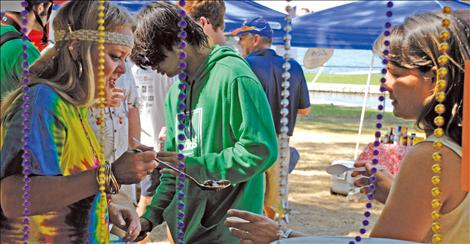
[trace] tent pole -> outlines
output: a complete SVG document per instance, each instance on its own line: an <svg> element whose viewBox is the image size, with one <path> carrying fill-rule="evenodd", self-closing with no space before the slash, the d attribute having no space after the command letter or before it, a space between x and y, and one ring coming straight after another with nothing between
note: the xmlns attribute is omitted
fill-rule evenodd
<svg viewBox="0 0 470 244"><path fill-rule="evenodd" d="M327 61L324 65L322 65L318 72L315 76L312 81L312 84L316 84L315 83L322 73L325 67L328 63Z"/></svg>
<svg viewBox="0 0 470 244"><path fill-rule="evenodd" d="M370 85L374 60L375 55L372 53L371 63L370 63L367 81L366 84L366 88L363 100L361 115L359 127L358 132L356 139L356 143L354 155L354 160L356 160L358 156L360 140L365 114L366 107L367 103L367 100L370 88Z"/></svg>

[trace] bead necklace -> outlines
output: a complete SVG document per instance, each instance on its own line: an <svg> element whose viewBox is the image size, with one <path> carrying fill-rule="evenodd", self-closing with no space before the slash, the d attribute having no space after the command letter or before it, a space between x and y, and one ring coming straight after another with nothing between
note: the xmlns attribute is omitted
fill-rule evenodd
<svg viewBox="0 0 470 244"><path fill-rule="evenodd" d="M105 174L106 168L105 168L104 145L104 124L105 92L105 82L104 65L105 61L104 56L105 56L104 52L105 46L104 47L105 39L105 29L104 25L105 21L104 17L105 17L104 11L105 9L105 0L98 0L98 18L97 22L98 26L98 71L98 98L99 102L98 107L100 110L100 127L99 140L100 150L98 155L100 163L99 170L99 188L101 201L99 221L101 222L103 228L100 232L100 241L106 243L107 238L106 233L108 233L106 222L106 215L107 203L103 199L107 198L105 190Z"/></svg>
<svg viewBox="0 0 470 244"><path fill-rule="evenodd" d="M445 123L445 119L442 115L445 111L444 101L446 96L445 92L447 84L446 78L448 72L446 66L448 63L448 57L447 53L448 49L448 41L450 37L449 27L450 21L447 17L442 20L442 25L444 29L440 34L440 43L438 48L441 53L438 59L438 62L440 66L437 71L437 79L434 95L435 98L438 103L435 107L435 111L437 115L434 119L435 128L433 134L437 139L433 144L435 151L432 155L434 162L432 166L432 171L434 174L431 180L433 185L433 187L431 191L432 197L431 205L433 209L431 216L433 221L431 227L433 233L432 238L432 243L440 243L442 240L442 236L440 233L441 226L439 221L440 217L440 209L442 204L439 198L441 194L440 185L442 155L440 151L443 146L441 139L444 135L444 131L442 127ZM451 11L451 7L445 6L442 11L446 15L450 15Z"/></svg>
<svg viewBox="0 0 470 244"><path fill-rule="evenodd" d="M381 94L378 99L379 101L376 128L374 146L372 164L370 180L370 183L368 187L369 192L367 195L366 211L364 211L364 215L365 219L361 222L362 226L359 231L359 234L353 240L348 243L352 244L356 242L360 242L362 239L361 235L365 235L368 229L366 229L370 222L368 220L371 215L370 209L372 208L372 201L374 198L374 192L376 188L375 184L376 180L377 166L379 162L379 150L381 134L380 130L382 127L382 120L384 116L385 100L385 93L386 89L384 85L386 81L385 76L387 72L387 65L389 61L386 57L389 53L390 40L389 39L390 33L391 35L390 29L392 26L390 19L393 15L392 8L394 6L393 1L388 1L386 4L387 10L385 14L387 18L387 20L384 26L385 30L383 33L384 38L383 43L385 47L383 51L383 54L385 57L382 62L384 67L381 71L382 76L383 76L380 80L381 84L380 89Z"/></svg>
<svg viewBox="0 0 470 244"><path fill-rule="evenodd" d="M180 81L178 85L179 89L178 102L178 113L177 117L178 119L177 138L178 144L177 146L179 163L177 168L184 172L185 170L185 165L184 161L185 157L183 153L184 147L184 142L186 138L184 131L186 127L185 123L186 117L185 111L186 107L184 102L186 97L185 91L187 85L183 82L186 81L188 76L185 70L188 66L184 59L188 56L184 50L187 45L186 39L187 35L185 29L188 25L186 18L187 14L185 10L183 9L186 4L186 0L179 0L178 4L180 8L179 13L180 20L178 24L180 31L178 35L180 39L178 46L179 51L178 54L180 72L178 76ZM185 216L185 205L184 203L185 195L184 191L185 187L185 174L179 174L177 178L177 182L176 186L177 190L176 192L178 200L177 209L178 209L177 216L177 238L179 244L184 244L185 228L185 224L184 220Z"/></svg>
<svg viewBox="0 0 470 244"><path fill-rule="evenodd" d="M289 121L288 117L289 111L289 90L290 84L289 80L291 76L289 71L291 67L289 60L290 58L289 53L291 46L291 33L292 27L291 23L292 19L295 14L295 9L289 5L290 0L287 0L286 10L287 14L285 18L286 24L284 28L285 34L283 38L284 44L284 63L282 67L284 71L282 75L283 80L281 84L282 89L281 94L281 116L280 123L281 125L279 139L280 161L280 172L279 193L280 205L273 209L276 213L275 219L278 221L278 228L282 233L282 227L288 223L288 215L290 211L288 207L288 166L289 140L288 133L289 129L288 125ZM280 234L279 238L283 238Z"/></svg>
<svg viewBox="0 0 470 244"><path fill-rule="evenodd" d="M281 94L281 116L280 123L281 125L279 137L280 162L279 169L280 174L279 185L279 205L274 207L273 209L275 213L275 220L277 220L278 228L278 237L279 239L277 243L282 239L288 237L289 233L283 231L284 227L288 224L288 215L290 211L288 204L288 164L289 140L288 133L289 129L288 125L289 103L290 72L289 71L291 66L289 62L289 51L291 47L291 37L290 33L292 29L291 21L295 14L295 9L289 5L290 0L286 0L287 4L285 9L287 13L285 18L286 22L286 26L284 28L285 34L283 38L284 44L284 56L283 54L284 62L282 66L284 70L282 76L283 80L281 84L282 89Z"/></svg>
<svg viewBox="0 0 470 244"><path fill-rule="evenodd" d="M29 201L30 197L31 181L30 174L32 173L31 168L32 165L31 160L31 149L29 144L30 142L29 134L31 129L31 114L30 97L28 93L29 89L30 89L28 85L30 83L28 66L29 67L27 50L28 46L27 44L28 40L27 34L28 30L27 27L28 21L27 17L28 11L25 9L29 6L27 1L22 1L21 4L24 9L21 13L22 16L21 21L21 27L23 46L22 45L23 56L22 86L23 94L22 98L23 102L23 115L22 113L23 121L22 125L23 127L22 136L23 148L22 162L23 186L23 240L25 244L29 244L30 222L30 208L31 204Z"/></svg>

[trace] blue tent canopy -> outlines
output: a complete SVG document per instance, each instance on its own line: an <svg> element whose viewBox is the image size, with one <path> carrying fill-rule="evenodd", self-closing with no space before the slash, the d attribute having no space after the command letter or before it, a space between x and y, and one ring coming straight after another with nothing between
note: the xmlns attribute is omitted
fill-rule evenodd
<svg viewBox="0 0 470 244"><path fill-rule="evenodd" d="M470 5L459 1L439 1L394 1L391 9L386 8L387 1L359 1L299 17L293 20L292 46L305 47L335 48L338 49L357 49L370 50L375 40L385 29L384 25L388 19L385 15L386 11L391 10L393 14L389 21L394 25L402 23L406 17L420 13L437 11L441 10L443 6L448 5L454 10L459 9L470 9Z"/></svg>
<svg viewBox="0 0 470 244"><path fill-rule="evenodd" d="M225 32L230 32L241 26L244 20L250 18L259 17L263 17L270 25L273 30L273 43L278 44L283 43L283 38L284 33L283 28L285 26L285 22L284 18L287 15L272 9L250 0L246 1L225 1L226 6L225 23Z"/></svg>
<svg viewBox="0 0 470 244"><path fill-rule="evenodd" d="M283 33L282 28L285 24L284 25L284 20L285 14L279 12L274 10L255 2L250 0L238 1L229 0L224 2L226 6L225 23L225 32L230 32L241 26L244 20L248 18L257 17L261 16L267 20L270 24L274 31L273 36L273 43L282 43L282 37ZM116 1L114 2L126 8L133 13L137 13L143 6L155 1L151 1L143 0L145 1L135 0L130 0L126 1Z"/></svg>

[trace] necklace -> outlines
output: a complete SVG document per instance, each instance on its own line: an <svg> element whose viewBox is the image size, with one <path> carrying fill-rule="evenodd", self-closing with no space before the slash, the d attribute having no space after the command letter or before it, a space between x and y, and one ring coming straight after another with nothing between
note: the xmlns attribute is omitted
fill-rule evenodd
<svg viewBox="0 0 470 244"><path fill-rule="evenodd" d="M22 154L23 159L22 163L23 183L23 240L25 244L29 244L30 226L30 218L29 216L31 213L30 209L31 205L30 199L31 179L30 177L32 164L31 161L30 135L29 133L31 129L31 112L30 97L28 93L30 80L29 79L29 71L28 69L29 65L27 51L29 47L27 44L28 39L26 35L28 30L27 28L28 20L26 16L28 3L24 0L21 4L25 10L22 13L21 22L23 28L18 28L18 26L13 26L22 33L22 39L23 43L22 47L23 67L21 79L22 81L22 88L23 94L22 98L23 102L23 127L22 136L23 144L22 148L24 153ZM8 21L8 17L5 16L4 21ZM17 24L15 22L11 24Z"/></svg>
<svg viewBox="0 0 470 244"><path fill-rule="evenodd" d="M177 130L179 142L177 146L178 150L178 158L180 161L178 164L178 170L185 171L185 158L183 151L185 147L183 142L186 138L185 132L186 125L185 127L186 116L185 112L186 108L185 100L186 96L186 84L182 81L186 81L188 77L186 70L188 65L185 59L187 58L187 54L184 49L188 45L185 40L187 36L186 28L188 25L188 19L186 11L183 9L186 4L186 0L178 0L178 6L180 7L179 12L180 21L177 23L180 30L178 35L179 39L178 50L179 50L178 55L180 72L178 76L180 80L178 86L179 90L178 101L178 126ZM176 193L178 198L177 205L178 210L177 217L177 231L176 235L179 243L184 244L185 230L185 187L185 174L179 174L177 178ZM191 115L191 111L189 111L189 115ZM190 120L189 124L191 124Z"/></svg>
<svg viewBox="0 0 470 244"><path fill-rule="evenodd" d="M442 22L442 29L440 36L439 50L441 54L438 59L439 67L437 71L436 87L434 93L434 97L437 102L435 109L437 115L433 120L435 127L433 133L437 140L433 143L433 147L435 150L432 155L434 163L431 168L433 173L434 173L431 180L433 187L431 192L432 196L431 205L433 209L431 213L432 222L431 226L432 234L432 243L441 243L442 241L440 218L440 211L442 206L441 197L442 191L440 186L441 176L441 169L442 155L441 150L443 146L442 138L445 134L443 127L445 126L445 120L443 115L445 111L445 106L443 103L446 97L447 82L446 78L448 73L447 67L449 59L447 52L449 48L450 31L449 33L450 20L449 16L451 12L451 8L448 6L444 6L442 11L445 16Z"/></svg>

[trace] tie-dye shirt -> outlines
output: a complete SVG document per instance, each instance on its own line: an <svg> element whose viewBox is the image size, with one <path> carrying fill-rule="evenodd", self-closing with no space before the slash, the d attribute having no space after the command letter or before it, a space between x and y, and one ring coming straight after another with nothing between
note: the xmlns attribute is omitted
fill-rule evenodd
<svg viewBox="0 0 470 244"><path fill-rule="evenodd" d="M99 145L87 121L87 108L78 108L62 99L52 88L46 85L41 84L31 87L29 94L31 103L31 129L29 133L32 162L32 174L40 176L70 176L97 167L98 163L94 156L93 149L98 153ZM106 200L96 195L77 202L66 207L39 215L31 216L30 221L30 243L109 243L109 234L107 230L108 220L104 223L99 220L99 208L101 202ZM22 100L20 96L12 103L13 107L2 122L0 143L1 151L1 179L16 174L21 174L21 161L19 155L22 151ZM23 231L22 218L6 218L2 210L0 215L1 231L0 243L23 243ZM83 119L83 126L79 116Z"/></svg>

